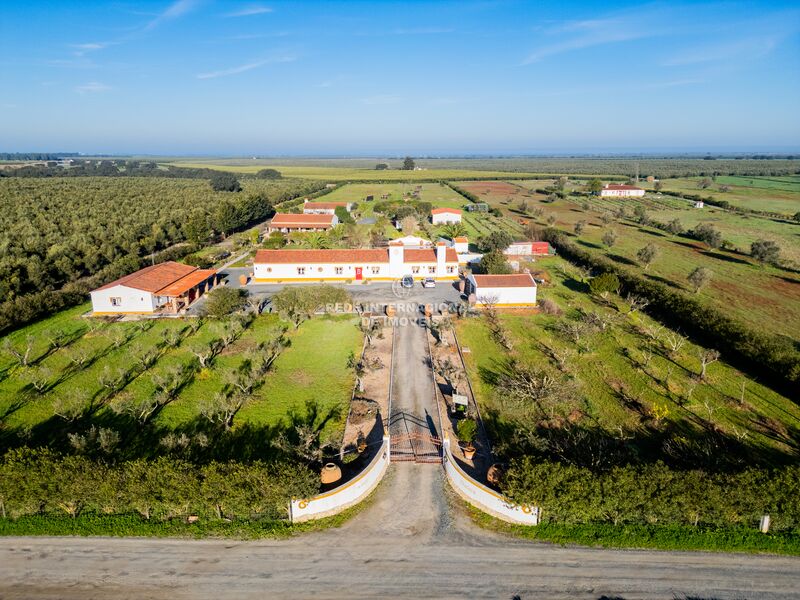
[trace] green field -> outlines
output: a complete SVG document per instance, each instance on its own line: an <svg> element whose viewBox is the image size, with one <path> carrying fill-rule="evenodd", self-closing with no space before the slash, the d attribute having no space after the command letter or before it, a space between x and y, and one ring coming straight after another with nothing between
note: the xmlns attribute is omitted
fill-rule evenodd
<svg viewBox="0 0 800 600"><path fill-rule="evenodd" d="M611 439L624 439L628 449L643 460L663 459L670 464L702 459L700 449L707 441L709 430L719 434L729 455L722 460L739 460L745 457L772 464L796 461L797 440L792 433L800 428L800 407L721 361L709 365L707 381L697 379L700 368L699 347L687 341L675 352L666 352L664 345L671 332L640 312L629 314L624 300L612 296L608 302L595 300L586 292L581 274L563 259L554 257L538 260L535 267L547 269L553 283L539 289L539 300L553 300L564 312L563 316L507 314L500 316L514 351L501 347L489 330L486 319L463 319L456 322L460 343L471 350L465 356L471 382L485 418L489 421L500 455L512 440L513 430L529 422L528 407L515 405L494 394L496 379L511 354L523 363L545 371L563 385L575 386L578 401L574 405L566 404L556 407L554 420L594 429ZM582 313L596 313L606 322L605 329L584 332L577 343L558 329L558 324L578 322Z"/></svg>
<svg viewBox="0 0 800 600"><path fill-rule="evenodd" d="M800 176L771 177L718 176L711 186L706 189L697 187L703 177L668 179L662 180L663 189L693 195L710 196L719 201L726 201L734 206L754 210L774 212L790 216L800 211ZM642 187L653 190L654 183L641 183ZM726 192L719 191L722 185L730 185L730 190Z"/></svg>
<svg viewBox="0 0 800 600"><path fill-rule="evenodd" d="M529 216L537 207L543 211L541 216L531 219L543 228L549 215L556 215L555 226L572 234L576 222L585 221L586 227L576 242L584 249L606 256L628 268L640 270L649 278L689 291L687 276L696 267L707 267L713 271L712 282L698 293L700 299L757 329L800 340L800 275L792 271L758 263L748 256L750 243L757 239L773 240L781 247L784 260L789 266L800 264L800 246L797 242L800 233L796 224L754 216L746 216L708 206L694 210L692 202L679 198L649 195L642 199L608 199L569 196L551 203L544 201L544 196L530 195L521 188L515 195L505 194L485 197L508 216L519 218L519 202L527 202ZM701 222L712 223L741 253L707 248L703 243L684 236L670 234L653 227L639 225L633 218L633 208L641 203L650 218L665 223L677 217L687 230ZM637 251L650 243L657 245L660 254L646 271L638 264ZM609 228L617 232L617 240L610 249L601 240ZM627 217L620 219L613 216L607 225L602 220L603 215L611 215L619 208L625 208Z"/></svg>
<svg viewBox="0 0 800 600"><path fill-rule="evenodd" d="M223 335L228 323L175 319L164 319L133 322L95 323L80 316L90 308L85 304L19 330L6 337L16 349L25 349L29 338L32 344L27 367L19 365L5 350L0 355L0 437L12 442L19 435L38 444L65 446L67 433L93 424L137 428L111 409L125 398L145 401L156 396L157 386L172 370L183 366L186 378L178 393L146 423L149 434L201 430L212 427L201 413L201 406L224 387L227 375L237 369L263 343L285 337L286 345L248 402L235 417L233 431L242 426L282 430L313 415L307 415L307 407L317 412L316 425L323 427L325 436L337 436L344 421L354 379L346 361L351 352L359 352L362 337L352 318L321 317L307 321L295 330L273 315L262 315L248 324L206 368L201 368L191 350ZM55 409L65 398L85 405L86 413L73 422L54 415ZM145 369L137 359L148 352L157 352L157 358ZM57 333L62 337L62 347L54 348L47 341ZM109 378L123 381L112 389L103 385ZM31 386L32 379L46 382L39 392ZM148 449L158 454L158 447Z"/></svg>
<svg viewBox="0 0 800 600"><path fill-rule="evenodd" d="M280 165L269 163L261 165L235 165L195 162L169 162L168 164L190 168L208 168L246 174L254 174L265 168L275 168L286 178L302 178L335 182L342 181L417 181L444 180L464 178L497 177L508 177L509 173L505 171L445 169L426 169L407 171L398 169L384 170L377 170L373 168L351 168L308 166L294 166ZM535 173L519 173L520 177L535 176Z"/></svg>

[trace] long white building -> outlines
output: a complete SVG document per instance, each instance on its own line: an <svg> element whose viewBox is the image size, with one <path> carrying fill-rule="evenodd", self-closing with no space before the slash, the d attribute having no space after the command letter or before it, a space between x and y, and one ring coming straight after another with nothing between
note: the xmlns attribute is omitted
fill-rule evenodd
<svg viewBox="0 0 800 600"><path fill-rule="evenodd" d="M455 280L459 278L458 257L454 249L439 243L434 249L414 249L395 244L386 248L350 250L346 249L296 249L258 250L254 260L253 282L260 283L375 281L393 281L408 275L417 280L430 277L440 280Z"/></svg>
<svg viewBox="0 0 800 600"><path fill-rule="evenodd" d="M331 215L335 214L335 209L339 207L343 208L348 212L350 212L352 208L352 203L343 201L327 202L314 202L305 200L303 207L303 214L329 214Z"/></svg>
<svg viewBox="0 0 800 600"><path fill-rule="evenodd" d="M515 307L519 308L535 306L537 297L537 284L529 273L506 275L468 275L468 294L475 294L477 308L489 304L499 307Z"/></svg>
<svg viewBox="0 0 800 600"><path fill-rule="evenodd" d="M600 190L600 197L640 197L645 195L645 191L644 189L633 186L621 184L607 184Z"/></svg>

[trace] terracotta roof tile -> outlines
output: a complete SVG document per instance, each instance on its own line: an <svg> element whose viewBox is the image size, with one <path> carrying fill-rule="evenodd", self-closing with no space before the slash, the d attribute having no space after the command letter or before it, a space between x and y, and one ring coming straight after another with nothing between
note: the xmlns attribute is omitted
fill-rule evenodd
<svg viewBox="0 0 800 600"><path fill-rule="evenodd" d="M303 204L303 209L334 209L338 207L347 207L348 203L346 202L307 202Z"/></svg>
<svg viewBox="0 0 800 600"><path fill-rule="evenodd" d="M216 270L212 269L197 269L191 273L166 286L154 294L158 296L173 297L181 296L193 288L216 274Z"/></svg>
<svg viewBox="0 0 800 600"><path fill-rule="evenodd" d="M520 287L536 287L536 283L530 274L512 274L510 275L473 275L478 288Z"/></svg>
<svg viewBox="0 0 800 600"><path fill-rule="evenodd" d="M614 190L641 190L644 189L634 186L623 184L607 184L603 189Z"/></svg>
<svg viewBox="0 0 800 600"><path fill-rule="evenodd" d="M195 267L175 262L170 261L147 267L104 285L94 291L98 291L121 285L153 293L157 292L198 269Z"/></svg>
<svg viewBox="0 0 800 600"><path fill-rule="evenodd" d="M448 208L444 207L446 208L435 208L431 210L432 215L433 214L441 214L445 213L460 214L462 213L462 211L458 209Z"/></svg>
<svg viewBox="0 0 800 600"><path fill-rule="evenodd" d="M274 227L332 227L334 215L326 214L297 214L279 213L272 218L271 225Z"/></svg>
<svg viewBox="0 0 800 600"><path fill-rule="evenodd" d="M388 249L360 249L356 250L346 249L280 249L278 250L257 250L254 262L261 264L322 264L337 263L341 264L362 263L389 263Z"/></svg>

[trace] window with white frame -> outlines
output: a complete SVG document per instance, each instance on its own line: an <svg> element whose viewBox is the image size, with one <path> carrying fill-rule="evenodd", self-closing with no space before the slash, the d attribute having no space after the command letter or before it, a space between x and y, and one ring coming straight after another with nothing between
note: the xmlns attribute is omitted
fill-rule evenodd
<svg viewBox="0 0 800 600"><path fill-rule="evenodd" d="M297 267L297 274L300 275L304 275L305 273L305 267Z"/></svg>
<svg viewBox="0 0 800 600"><path fill-rule="evenodd" d="M116 307L117 306L121 306L122 304L122 298L120 297L111 297L110 300L111 305Z"/></svg>
<svg viewBox="0 0 800 600"><path fill-rule="evenodd" d="M371 267L371 273L374 275L376 275L380 273L380 267L376 267L375 266Z"/></svg>
<svg viewBox="0 0 800 600"><path fill-rule="evenodd" d="M343 273L343 267L339 266L335 267L335 274L340 275L344 274Z"/></svg>
<svg viewBox="0 0 800 600"><path fill-rule="evenodd" d="M419 274L420 270L420 267L416 266L415 266L413 267L412 268L412 274Z"/></svg>
<svg viewBox="0 0 800 600"><path fill-rule="evenodd" d="M446 270L448 274L451 274L455 272L455 267L451 266L447 266Z"/></svg>
<svg viewBox="0 0 800 600"><path fill-rule="evenodd" d="M430 274L434 274L436 271L436 267L434 266L429 266L428 269L428 273Z"/></svg>

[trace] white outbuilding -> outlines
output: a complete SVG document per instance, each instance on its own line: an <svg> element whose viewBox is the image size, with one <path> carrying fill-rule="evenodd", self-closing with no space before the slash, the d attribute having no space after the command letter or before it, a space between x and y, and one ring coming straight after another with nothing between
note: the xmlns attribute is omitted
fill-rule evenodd
<svg viewBox="0 0 800 600"><path fill-rule="evenodd" d="M169 261L147 267L109 283L91 292L93 314L100 315L140 314L150 315L157 314L177 314L181 313L204 294L218 284L218 272L212 269L203 269L175 262Z"/></svg>
<svg viewBox="0 0 800 600"><path fill-rule="evenodd" d="M519 308L536 306L537 296L537 284L529 273L501 275L472 275L468 277L469 286L467 291L470 295L474 294L477 308L491 304L498 307L510 307Z"/></svg>
<svg viewBox="0 0 800 600"><path fill-rule="evenodd" d="M458 209L448 208L435 208L431 210L431 222L435 225L451 223L460 223L462 219L462 211Z"/></svg>

